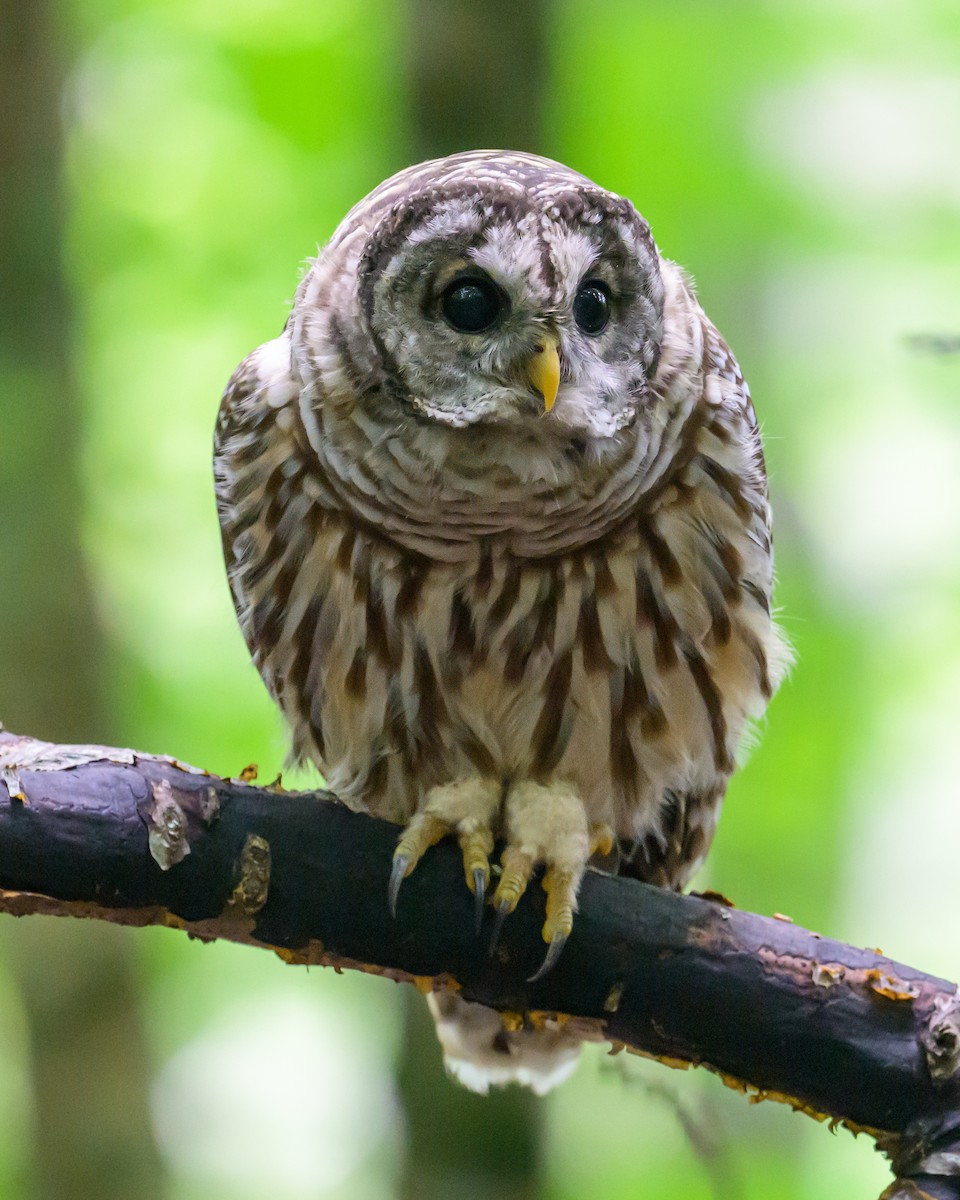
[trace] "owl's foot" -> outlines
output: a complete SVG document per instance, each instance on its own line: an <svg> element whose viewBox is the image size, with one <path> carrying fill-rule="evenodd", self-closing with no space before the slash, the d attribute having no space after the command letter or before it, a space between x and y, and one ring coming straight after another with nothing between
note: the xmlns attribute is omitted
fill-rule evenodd
<svg viewBox="0 0 960 1200"><path fill-rule="evenodd" d="M507 845L501 858L502 874L492 902L498 913L493 940L495 945L504 920L516 907L528 884L534 868L542 862L546 867L542 885L547 894L547 915L542 934L549 947L546 958L531 982L544 976L555 964L572 929L577 893L588 861L595 852L609 853L613 844L613 833L608 825L588 826L583 803L576 791L566 784L543 785L529 781L515 785L508 794L505 806Z"/></svg>
<svg viewBox="0 0 960 1200"><path fill-rule="evenodd" d="M489 856L493 848L494 840L491 825L499 809L502 789L500 782L478 777L432 788L427 794L423 807L412 819L404 831L395 850L389 886L390 911L395 914L397 899L402 880L413 871L425 851L448 834L456 832L462 852L466 884L475 896L476 927L479 931L490 873Z"/></svg>

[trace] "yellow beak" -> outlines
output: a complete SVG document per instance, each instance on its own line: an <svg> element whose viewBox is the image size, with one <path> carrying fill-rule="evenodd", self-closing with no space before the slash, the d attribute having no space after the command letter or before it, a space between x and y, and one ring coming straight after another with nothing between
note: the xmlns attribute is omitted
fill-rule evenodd
<svg viewBox="0 0 960 1200"><path fill-rule="evenodd" d="M560 369L559 346L556 337L544 335L526 364L525 368L527 377L533 386L543 397L545 411L549 413L555 401L560 381Z"/></svg>

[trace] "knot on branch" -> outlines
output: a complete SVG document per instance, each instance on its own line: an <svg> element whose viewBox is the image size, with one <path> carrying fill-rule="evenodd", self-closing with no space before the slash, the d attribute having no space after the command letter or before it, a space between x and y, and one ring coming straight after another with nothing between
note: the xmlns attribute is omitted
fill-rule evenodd
<svg viewBox="0 0 960 1200"><path fill-rule="evenodd" d="M264 838L256 835L248 835L241 853L239 867L240 878L229 902L246 915L252 915L261 910L267 901L271 869L271 852L269 844Z"/></svg>
<svg viewBox="0 0 960 1200"><path fill-rule="evenodd" d="M960 988L951 996L941 995L935 997L932 1014L921 1034L921 1041L923 1045L931 1078L937 1083L943 1084L960 1076Z"/></svg>
<svg viewBox="0 0 960 1200"><path fill-rule="evenodd" d="M216 791L212 786L189 791L176 788L165 778L151 784L149 799L141 803L138 807L147 824L149 852L162 870L166 871L184 859L190 852L190 833L201 825L208 827L218 818L220 807Z"/></svg>

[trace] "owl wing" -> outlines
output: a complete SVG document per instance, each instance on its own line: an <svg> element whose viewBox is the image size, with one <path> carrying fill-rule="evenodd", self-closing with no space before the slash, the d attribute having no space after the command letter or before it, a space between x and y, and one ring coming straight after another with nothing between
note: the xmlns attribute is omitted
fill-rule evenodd
<svg viewBox="0 0 960 1200"><path fill-rule="evenodd" d="M216 497L226 569L240 627L255 663L260 667L254 598L255 585L276 563L285 550L286 540L277 534L286 501L284 485L291 463L298 455L295 422L285 421L280 413L299 398L299 386L292 372L289 337L285 333L253 351L233 373L222 398L214 433L214 465Z"/></svg>
<svg viewBox="0 0 960 1200"><path fill-rule="evenodd" d="M726 783L725 778L714 788L702 793L668 793L662 808L660 825L644 837L632 843L622 840L617 843L616 873L666 888L681 890L701 866L710 847L718 820Z"/></svg>
<svg viewBox="0 0 960 1200"><path fill-rule="evenodd" d="M704 371L702 399L698 411L704 415L689 460L682 473L683 495L677 503L698 505L698 523L712 534L699 548L712 561L712 568L704 561L700 588L713 622L696 650L709 665L712 641L722 629L728 638L729 617L721 621L729 603L737 606L736 636L742 639L756 672L752 685L759 709L766 705L789 660L789 649L769 617L772 580L770 511L767 499L766 474L759 428L750 393L736 359L713 325L704 317ZM621 840L616 847L615 871L662 887L682 889L703 864L716 829L730 771L719 771L713 783L697 790L669 792L663 797L658 826L633 842ZM735 576L727 576L715 550L725 539L740 546ZM698 553L688 542L686 562ZM746 616L747 610L755 614L752 623Z"/></svg>

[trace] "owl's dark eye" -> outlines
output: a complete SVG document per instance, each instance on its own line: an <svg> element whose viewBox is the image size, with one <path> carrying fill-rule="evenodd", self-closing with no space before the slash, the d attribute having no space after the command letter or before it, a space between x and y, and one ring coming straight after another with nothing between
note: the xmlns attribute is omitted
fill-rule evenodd
<svg viewBox="0 0 960 1200"><path fill-rule="evenodd" d="M581 285L574 299L573 314L577 325L587 335L597 335L607 326L610 316L610 302L608 290L604 284L594 280L588 280Z"/></svg>
<svg viewBox="0 0 960 1200"><path fill-rule="evenodd" d="M490 327L500 315L503 305L501 294L493 282L480 278L454 281L443 293L441 306L444 317L455 330L466 333L479 333Z"/></svg>

